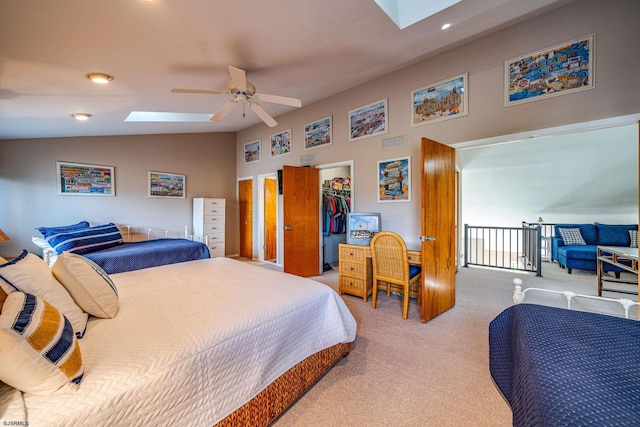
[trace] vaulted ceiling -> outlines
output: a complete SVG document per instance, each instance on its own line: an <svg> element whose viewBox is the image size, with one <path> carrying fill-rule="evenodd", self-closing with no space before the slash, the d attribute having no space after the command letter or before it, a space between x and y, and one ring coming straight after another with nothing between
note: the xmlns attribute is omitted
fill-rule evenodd
<svg viewBox="0 0 640 427"><path fill-rule="evenodd" d="M169 92L175 87L225 91L229 80L228 65L244 69L259 92L299 98L304 106L412 64L481 35L512 25L566 3L571 0L464 0L430 17L400 30L373 0L245 0L235 1L197 0L110 0L105 2L64 0L5 0L0 3L0 139L76 136L238 131L262 122L251 110L237 106L221 122L210 122L207 118L229 99L226 95L178 94ZM131 111L195 113L205 120L193 122L124 122ZM105 72L115 77L108 85L96 85L84 77L89 72ZM274 118L295 108L261 101L261 106ZM92 117L82 123L71 118L72 113L90 113ZM452 25L446 30L440 29L445 22Z"/></svg>

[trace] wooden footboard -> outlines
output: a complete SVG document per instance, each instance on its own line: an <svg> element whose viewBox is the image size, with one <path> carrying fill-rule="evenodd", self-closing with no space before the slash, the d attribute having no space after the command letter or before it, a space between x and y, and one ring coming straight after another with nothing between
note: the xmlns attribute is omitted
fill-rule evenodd
<svg viewBox="0 0 640 427"><path fill-rule="evenodd" d="M350 343L340 343L314 354L290 369L263 390L254 398L219 422L215 427L232 426L266 426L270 424L316 382L342 357L347 356L350 350Z"/></svg>

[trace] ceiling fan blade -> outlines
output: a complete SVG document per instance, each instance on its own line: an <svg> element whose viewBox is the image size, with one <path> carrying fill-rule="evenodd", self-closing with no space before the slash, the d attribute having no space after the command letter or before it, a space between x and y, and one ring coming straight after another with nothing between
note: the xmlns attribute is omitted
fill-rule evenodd
<svg viewBox="0 0 640 427"><path fill-rule="evenodd" d="M202 94L211 94L216 95L223 94L226 92L211 90L190 89L178 88L174 88L170 90L173 93L181 93Z"/></svg>
<svg viewBox="0 0 640 427"><path fill-rule="evenodd" d="M302 105L301 100L296 98L274 95L268 94L256 93L255 96L258 100L266 102L279 104L291 106L296 107L301 107Z"/></svg>
<svg viewBox="0 0 640 427"><path fill-rule="evenodd" d="M246 72L243 70L232 66L228 66L229 73L234 84L237 89L243 92L247 91L247 85Z"/></svg>
<svg viewBox="0 0 640 427"><path fill-rule="evenodd" d="M215 113L210 119L210 121L219 121L223 119L236 104L231 100L229 100L218 109Z"/></svg>
<svg viewBox="0 0 640 427"><path fill-rule="evenodd" d="M249 108L257 114L269 127L273 127L277 125L278 123L259 105L255 103L249 103Z"/></svg>

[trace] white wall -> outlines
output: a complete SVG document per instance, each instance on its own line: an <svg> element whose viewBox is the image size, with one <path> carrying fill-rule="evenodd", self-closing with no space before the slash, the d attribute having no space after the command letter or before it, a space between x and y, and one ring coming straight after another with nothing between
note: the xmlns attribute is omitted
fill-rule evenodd
<svg viewBox="0 0 640 427"><path fill-rule="evenodd" d="M63 225L85 220L97 223L111 222L144 226L173 230L183 230L185 225L192 227L192 198L197 197L223 197L227 199L227 253L238 253L238 240L235 165L228 160L235 157L235 134L230 133L189 134L36 139L30 140L0 140L0 227L12 238L10 242L0 244L0 256L16 256L23 248L36 253L38 248L31 242L34 227ZM66 196L57 194L56 161L63 161L114 166L116 197ZM147 198L147 174L148 170L186 174L186 199Z"/></svg>
<svg viewBox="0 0 640 427"><path fill-rule="evenodd" d="M589 222L632 224L638 222L638 124L541 138L475 148L458 150L462 171L462 223L476 226L506 226L519 227L522 221L534 222L541 216L546 223Z"/></svg>
<svg viewBox="0 0 640 427"><path fill-rule="evenodd" d="M398 232L408 241L415 242L420 232L420 137L426 137L451 145L479 139L639 113L637 88L640 83L640 60L637 43L640 38L640 2L636 0L580 0L425 60L378 79L277 118L279 125L273 129L260 124L237 134L237 168L241 176L255 176L277 170L284 164L299 165L301 155L315 152L315 165L350 160L354 161L354 185L355 209L363 211L378 211L382 213L383 227ZM591 90L510 107L503 107L504 60L590 34L596 34L596 88ZM410 91L465 72L469 75L469 116L415 127L410 126ZM408 203L378 203L376 196L377 161L411 155L412 163L412 201ZM378 100L387 97L389 108L389 133L349 143L348 138L348 111ZM304 125L329 115L333 116L333 144L305 151L303 143ZM269 136L288 128L292 129L293 140L292 153L281 157L269 159ZM245 165L243 159L243 144L261 138L263 154L261 161ZM381 139L406 134L407 147L382 150ZM525 217L533 217L536 213L530 212Z"/></svg>

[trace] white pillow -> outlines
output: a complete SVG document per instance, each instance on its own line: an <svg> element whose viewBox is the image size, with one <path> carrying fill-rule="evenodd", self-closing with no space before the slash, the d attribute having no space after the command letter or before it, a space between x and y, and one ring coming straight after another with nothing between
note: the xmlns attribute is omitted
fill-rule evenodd
<svg viewBox="0 0 640 427"><path fill-rule="evenodd" d="M8 294L17 291L33 294L55 306L69 319L77 336L81 338L85 331L88 317L75 302L67 290L58 282L45 262L36 255L29 253L25 250L20 256L6 264L0 265L0 287Z"/></svg>
<svg viewBox="0 0 640 427"><path fill-rule="evenodd" d="M119 303L117 290L113 282L104 270L94 262L82 256L73 253L63 252L59 256L52 269L53 274L67 290L81 309L94 316L102 318L114 318L118 311Z"/></svg>
<svg viewBox="0 0 640 427"><path fill-rule="evenodd" d="M32 242L41 249L41 251L43 258L48 263L49 267L53 266L58 256L58 254L48 242L44 238L36 237L32 237Z"/></svg>
<svg viewBox="0 0 640 427"><path fill-rule="evenodd" d="M33 295L20 292L11 292L5 301L0 314L0 380L24 392L39 395L47 395L58 392L68 392L77 390L83 377L84 371L80 347L69 320L65 317L51 304Z"/></svg>

